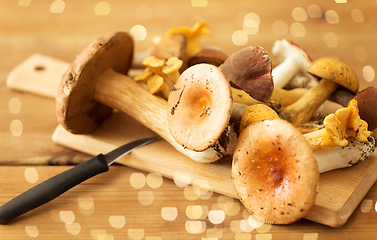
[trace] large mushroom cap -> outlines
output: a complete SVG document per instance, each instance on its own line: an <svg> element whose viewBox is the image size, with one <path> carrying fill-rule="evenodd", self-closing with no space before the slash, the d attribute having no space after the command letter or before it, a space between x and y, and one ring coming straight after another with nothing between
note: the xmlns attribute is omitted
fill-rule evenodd
<svg viewBox="0 0 377 240"><path fill-rule="evenodd" d="M349 65L343 61L336 58L328 57L324 57L314 61L308 68L307 71L313 75L325 79L330 80L346 88L355 93L357 93L359 88L359 82L357 77L355 73Z"/></svg>
<svg viewBox="0 0 377 240"><path fill-rule="evenodd" d="M229 82L218 68L209 64L197 64L185 70L178 79L169 96L168 103L168 118L170 131L175 140L180 144L191 150L202 151L215 144L228 124L231 115L232 107L232 100Z"/></svg>
<svg viewBox="0 0 377 240"><path fill-rule="evenodd" d="M84 134L90 133L94 131L106 116L111 115L112 109L95 101L94 96L96 83L101 74L107 70L112 69L120 73L127 74L132 63L134 43L132 38L128 33L122 32L115 32L96 39L81 52L73 63L72 63L64 74L58 89L56 104L57 117L60 124L69 131L73 133Z"/></svg>
<svg viewBox="0 0 377 240"><path fill-rule="evenodd" d="M248 210L254 214L256 218L262 221L273 224L287 224L295 221L303 217L315 203L317 185L319 180L319 172L317 162L309 143L305 140L303 136L293 125L286 121L281 119L274 119L257 122L247 127L240 135L234 150L232 169L232 176L234 180L234 185L240 200Z"/></svg>
<svg viewBox="0 0 377 240"><path fill-rule="evenodd" d="M250 96L259 101L266 102L270 97L273 91L274 87L273 79L271 74L272 68L271 60L266 51L261 46L250 46L237 51L227 58L221 67L221 70L229 81L230 81L232 86L241 89L250 95Z"/></svg>

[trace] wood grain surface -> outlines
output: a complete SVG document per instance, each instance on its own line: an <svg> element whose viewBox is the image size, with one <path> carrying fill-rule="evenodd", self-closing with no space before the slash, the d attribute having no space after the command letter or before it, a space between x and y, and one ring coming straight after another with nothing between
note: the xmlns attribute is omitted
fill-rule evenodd
<svg viewBox="0 0 377 240"><path fill-rule="evenodd" d="M281 38L291 39L303 47L313 59L325 56L337 56L351 65L360 80L361 88L376 85L375 74L377 59L375 42L377 37L377 2L373 0L359 1L304 1L210 1L139 1L135 2L115 0L101 1L46 1L6 0L0 4L0 148L1 152L0 161L0 203L4 203L35 184L64 170L70 166L47 166L51 164L76 164L88 159L90 155L55 144L51 137L57 125L54 100L10 89L6 85L6 80L13 69L33 54L39 53L69 62L93 39L112 31L131 31L134 26L143 26L147 31L146 38L136 41L136 51L143 51L151 46L155 37L162 35L167 29L183 25L192 25L199 19L208 23L214 35L202 39L202 44L211 44L219 47L229 54L248 45L259 45L270 51L275 40ZM375 183L371 188L345 224L339 228L332 228L311 221L303 220L287 226L258 225L237 201L217 193L209 194L166 178L160 186L148 185L148 180L157 177L148 172L122 166L114 166L110 171L78 186L52 202L16 220L12 224L0 227L1 238L8 239L76 239L202 239L206 238L221 239L373 239L376 234L375 228L377 221L375 207L377 196ZM256 29L254 22L250 21L252 34L242 34L244 18L257 15L260 23ZM247 41L240 45L233 43L237 33L247 37ZM172 220L162 214L169 211L173 216L176 211L178 216ZM142 187L132 182L137 176L141 177ZM353 183L355 187L365 191L365 187ZM345 190L340 188L334 191L342 195ZM36 172L39 180L29 182L31 177L35 180ZM338 205L335 198L331 205ZM204 3L206 7L194 7Z"/></svg>

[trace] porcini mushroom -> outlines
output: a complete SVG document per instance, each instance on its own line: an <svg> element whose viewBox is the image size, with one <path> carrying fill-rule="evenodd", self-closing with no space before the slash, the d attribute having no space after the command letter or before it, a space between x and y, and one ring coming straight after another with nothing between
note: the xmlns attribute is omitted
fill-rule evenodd
<svg viewBox="0 0 377 240"><path fill-rule="evenodd" d="M190 67L181 74L169 96L168 103L168 119L170 131L175 140L185 148L196 151L203 151L209 148L217 149L220 153L220 147L225 150L224 155L230 155L237 138L236 133L229 124L232 111L232 99L229 82L218 68L212 65L202 63ZM220 137L223 141L219 141Z"/></svg>
<svg viewBox="0 0 377 240"><path fill-rule="evenodd" d="M308 68L308 72L322 79L318 82L318 84L310 89L299 99L294 103L282 109L281 113L281 117L287 120L295 125L299 125L306 122L310 119L317 108L324 103L325 100L341 85L356 93L359 87L359 83L356 75L349 65L339 59L328 57L324 57L313 62Z"/></svg>
<svg viewBox="0 0 377 240"><path fill-rule="evenodd" d="M265 102L269 99L273 91L274 87L271 72L271 60L266 51L262 47L256 46L250 46L237 51L227 58L221 67L221 70L230 82L232 87L241 89L258 101Z"/></svg>
<svg viewBox="0 0 377 240"><path fill-rule="evenodd" d="M79 54L75 60L69 67L63 76L59 87L56 102L56 110L59 123L70 132L78 134L89 134L93 132L105 118L111 114L114 109L124 112L143 124L159 135L174 147L180 152L192 159L199 162L213 162L223 157L214 151L197 152L185 149L173 139L170 133L167 118L167 101L161 98L151 94L142 86L126 75L131 64L133 52L133 40L128 33L120 32L116 32L104 36L95 40Z"/></svg>
<svg viewBox="0 0 377 240"><path fill-rule="evenodd" d="M236 144L234 151L232 166L232 175L235 188L240 200L246 208L259 220L267 223L276 224L287 224L296 221L304 216L311 208L315 202L317 186L319 179L319 174L317 161L309 144L298 130L293 125L286 121L281 119L260 121L248 126L240 135Z"/></svg>
<svg viewBox="0 0 377 240"><path fill-rule="evenodd" d="M308 54L299 46L295 43L291 41L284 39L279 39L281 40L276 40L272 49L272 55L279 64L272 69L272 75L274 79L274 88L281 88L285 87L288 83L294 79L295 75L299 74L301 78L300 81L302 82L304 78L307 83L301 83L300 87L307 86L309 88L316 85L317 80L306 71L312 62L312 61Z"/></svg>

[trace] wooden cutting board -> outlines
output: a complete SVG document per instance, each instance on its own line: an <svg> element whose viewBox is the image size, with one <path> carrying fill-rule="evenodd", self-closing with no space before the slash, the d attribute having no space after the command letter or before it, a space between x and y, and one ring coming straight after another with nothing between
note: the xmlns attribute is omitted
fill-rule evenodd
<svg viewBox="0 0 377 240"><path fill-rule="evenodd" d="M237 198L231 179L231 162L226 160L208 164L200 164L181 154L162 139L156 142L139 149L120 159L116 162L148 172L158 172L163 176L178 182L187 183L232 197ZM304 218L329 226L336 227L342 226L346 222L377 179L377 153L373 153L371 157L365 161L350 168L336 170L321 174L315 206L309 212ZM75 135L68 132L59 125L52 136L53 141L64 146L93 155L107 152L127 142L138 138L156 135L154 133L126 114L120 112L116 112L104 122L97 131L90 135ZM62 75L69 64L65 62L38 54L37 54L24 61L10 73L7 84L10 88L47 96L53 98Z"/></svg>

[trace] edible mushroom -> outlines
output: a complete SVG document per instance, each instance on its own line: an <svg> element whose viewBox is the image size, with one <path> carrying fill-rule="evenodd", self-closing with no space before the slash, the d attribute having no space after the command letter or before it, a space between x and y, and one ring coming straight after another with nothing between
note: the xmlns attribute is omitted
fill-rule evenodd
<svg viewBox="0 0 377 240"><path fill-rule="evenodd" d="M311 88L299 99L294 103L282 109L281 113L281 117L287 120L295 125L299 125L306 122L310 119L317 108L321 106L330 95L341 85L346 88L355 93L358 91L359 83L356 75L349 65L339 59L330 57L323 57L313 62L308 68L308 72L315 76L322 78L317 85Z"/></svg>
<svg viewBox="0 0 377 240"><path fill-rule="evenodd" d="M235 146L232 165L232 174L234 186L240 200L243 204L258 220L272 224L286 224L294 222L303 217L311 208L315 202L319 177L317 161L309 144L298 130L293 125L286 121L281 119L260 121L250 125L241 133Z"/></svg>
<svg viewBox="0 0 377 240"><path fill-rule="evenodd" d="M188 66L190 66L201 63L206 63L214 65L218 67L222 64L224 63L224 62L228 57L224 52L218 49L209 48L207 49L203 49L195 55L188 60Z"/></svg>
<svg viewBox="0 0 377 240"><path fill-rule="evenodd" d="M221 71L216 67L210 64L203 63L194 65L185 70L178 79L169 96L168 103L168 119L170 131L175 140L184 147L196 151L202 151L211 148L219 149L219 144L226 142L224 148L229 145L230 149L226 151L228 155L232 153L233 147L236 141L236 135L234 130L232 134L225 130L231 126L228 126L232 111L232 99L229 82ZM226 133L225 137L222 133Z"/></svg>
<svg viewBox="0 0 377 240"><path fill-rule="evenodd" d="M272 56L279 64L272 69L272 74L274 81L274 88L283 88L299 73L301 81L306 81L309 83L301 83L301 87L305 86L305 85L309 88L315 85L317 81L314 77L307 73L307 69L312 63L312 61L308 54L299 46L295 43L286 39L279 39L281 40L276 40L272 49Z"/></svg>
<svg viewBox="0 0 377 240"><path fill-rule="evenodd" d="M374 110L377 109L377 87L371 86L362 90L356 94L344 88L339 89L333 94L328 99L332 101L338 103L342 106L347 106L352 99L358 100L358 105L359 113L360 117L368 123L368 129L371 131L375 130L377 126L377 111Z"/></svg>
<svg viewBox="0 0 377 240"><path fill-rule="evenodd" d="M129 115L159 135L181 153L198 162L213 162L220 159L223 156L214 151L197 152L185 149L173 139L170 133L167 118L167 101L161 98L151 94L142 86L126 75L132 61L133 45L133 40L128 33L120 32L114 32L106 35L95 40L81 52L75 60L69 67L63 76L59 87L56 102L56 110L59 123L70 132L78 134L89 134L93 132L105 118L112 113L112 109L116 109Z"/></svg>
<svg viewBox="0 0 377 240"><path fill-rule="evenodd" d="M266 51L261 46L250 46L237 51L227 58L221 67L221 70L230 82L232 87L241 89L258 101L265 102L269 99L274 89L274 85L271 73L272 66L271 65L271 60Z"/></svg>

